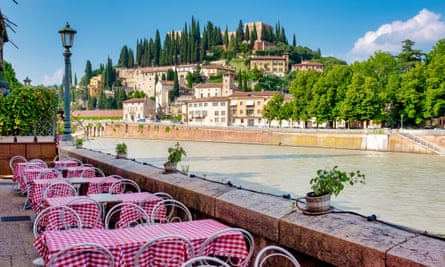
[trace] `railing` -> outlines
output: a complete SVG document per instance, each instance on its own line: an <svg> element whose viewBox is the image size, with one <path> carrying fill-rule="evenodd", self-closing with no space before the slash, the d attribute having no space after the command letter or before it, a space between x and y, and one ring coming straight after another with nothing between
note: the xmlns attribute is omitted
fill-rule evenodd
<svg viewBox="0 0 445 267"><path fill-rule="evenodd" d="M445 150L438 146L433 143L423 139L410 133L404 132L399 132L399 135L403 138L407 139L423 147L424 148L434 152L440 155L445 155Z"/></svg>

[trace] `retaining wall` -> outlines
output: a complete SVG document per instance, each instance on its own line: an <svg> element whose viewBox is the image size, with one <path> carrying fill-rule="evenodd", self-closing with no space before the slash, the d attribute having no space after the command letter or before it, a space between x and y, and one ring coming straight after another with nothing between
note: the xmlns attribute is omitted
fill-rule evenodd
<svg viewBox="0 0 445 267"><path fill-rule="evenodd" d="M287 248L295 254L302 266L352 266L356 267L365 266L381 267L394 266L445 266L445 241L418 233L397 228L375 221L369 221L364 217L348 213L333 213L317 216L307 216L298 211L293 210L291 200L235 188L229 185L213 182L197 177L189 177L180 173L170 174L163 174L163 170L131 160L116 159L114 156L84 149L76 149L71 146L58 148L62 155L80 158L83 162L92 164L102 169L108 174L116 174L135 180L145 190L152 192L162 191L170 193L174 198L186 204L193 212L195 218L213 217L229 225L245 228L254 235L256 249L260 248L267 244L278 244Z"/></svg>
<svg viewBox="0 0 445 267"><path fill-rule="evenodd" d="M434 153L409 141L387 131L380 130L358 131L351 130L333 131L326 130L318 131L319 130L275 129L260 129L214 128L189 127L180 125L146 124L111 122L106 122L104 128L104 137L154 139L206 141L240 143L247 143L296 146L332 148L379 151L386 152L403 152L432 154Z"/></svg>

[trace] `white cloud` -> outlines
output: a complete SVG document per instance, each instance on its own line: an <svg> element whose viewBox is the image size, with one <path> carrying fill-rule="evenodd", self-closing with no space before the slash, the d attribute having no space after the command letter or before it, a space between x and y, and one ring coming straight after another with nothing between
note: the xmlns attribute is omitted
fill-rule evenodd
<svg viewBox="0 0 445 267"><path fill-rule="evenodd" d="M43 85L47 86L56 85L60 85L64 76L64 72L63 69L57 69L52 75L52 76L45 75L43 81Z"/></svg>
<svg viewBox="0 0 445 267"><path fill-rule="evenodd" d="M413 49L422 49L419 47L426 47L430 48L440 39L445 37L445 21L441 20L441 15L430 11L426 9L422 9L416 16L406 21L395 21L389 24L385 24L381 26L375 31L369 31L355 42L353 49L349 51L347 57L349 62L357 60L365 60L376 51L383 51L392 53L400 51L403 44L401 43L403 40L410 39L416 43Z"/></svg>

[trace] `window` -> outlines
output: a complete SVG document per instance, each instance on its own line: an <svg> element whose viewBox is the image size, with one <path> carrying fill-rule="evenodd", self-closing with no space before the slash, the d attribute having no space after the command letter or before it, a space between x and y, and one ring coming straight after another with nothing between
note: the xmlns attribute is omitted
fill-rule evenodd
<svg viewBox="0 0 445 267"><path fill-rule="evenodd" d="M243 101L240 101L240 105L243 105Z"/></svg>
<svg viewBox="0 0 445 267"><path fill-rule="evenodd" d="M215 119L215 123L218 123L219 122L219 118L217 116Z"/></svg>
<svg viewBox="0 0 445 267"><path fill-rule="evenodd" d="M204 107L207 107L208 105L208 103L206 101L204 104Z"/></svg>
<svg viewBox="0 0 445 267"><path fill-rule="evenodd" d="M226 102L220 102L220 106L226 106Z"/></svg>
<svg viewBox="0 0 445 267"><path fill-rule="evenodd" d="M221 115L224 116L226 115L226 111L221 111Z"/></svg>
<svg viewBox="0 0 445 267"><path fill-rule="evenodd" d="M214 107L218 106L218 102L212 102L212 106Z"/></svg>
<svg viewBox="0 0 445 267"><path fill-rule="evenodd" d="M223 123L225 122L225 118L223 116L221 119L222 124Z"/></svg>
<svg viewBox="0 0 445 267"><path fill-rule="evenodd" d="M214 110L214 115L217 116L219 115L219 111L217 109L215 112Z"/></svg>
<svg viewBox="0 0 445 267"><path fill-rule="evenodd" d="M199 107L202 107L202 103L199 103Z"/></svg>
<svg viewBox="0 0 445 267"><path fill-rule="evenodd" d="M254 114L254 110L253 109L249 109L246 111L246 115L249 116L253 116Z"/></svg>

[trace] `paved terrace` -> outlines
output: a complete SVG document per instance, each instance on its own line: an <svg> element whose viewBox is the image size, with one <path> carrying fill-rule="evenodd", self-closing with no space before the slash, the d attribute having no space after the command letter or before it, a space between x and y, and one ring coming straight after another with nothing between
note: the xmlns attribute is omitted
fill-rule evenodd
<svg viewBox="0 0 445 267"><path fill-rule="evenodd" d="M0 245L0 266L5 267L25 267L32 266L32 260L39 256L32 244L34 237L32 231L32 223L34 216L32 209L23 210L23 205L25 201L25 197L11 191L11 180L0 177Z"/></svg>

